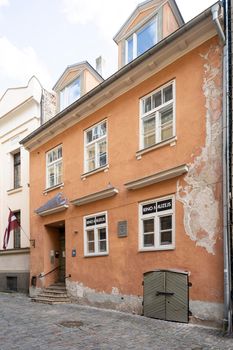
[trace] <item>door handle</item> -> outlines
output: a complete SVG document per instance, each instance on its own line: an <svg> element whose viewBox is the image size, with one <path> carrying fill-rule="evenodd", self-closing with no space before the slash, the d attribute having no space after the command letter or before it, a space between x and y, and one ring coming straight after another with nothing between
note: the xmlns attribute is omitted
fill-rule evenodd
<svg viewBox="0 0 233 350"><path fill-rule="evenodd" d="M156 294L156 296L163 295L171 296L175 294L172 292L165 292L157 291Z"/></svg>

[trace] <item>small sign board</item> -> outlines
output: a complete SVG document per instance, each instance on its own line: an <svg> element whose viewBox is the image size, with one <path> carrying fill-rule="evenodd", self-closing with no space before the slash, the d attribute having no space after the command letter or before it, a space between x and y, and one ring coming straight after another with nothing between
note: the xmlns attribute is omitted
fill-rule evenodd
<svg viewBox="0 0 233 350"><path fill-rule="evenodd" d="M72 257L76 257L76 249L72 249Z"/></svg>
<svg viewBox="0 0 233 350"><path fill-rule="evenodd" d="M126 220L124 221L119 221L118 224L118 237L127 237L128 235L128 231L127 222Z"/></svg>

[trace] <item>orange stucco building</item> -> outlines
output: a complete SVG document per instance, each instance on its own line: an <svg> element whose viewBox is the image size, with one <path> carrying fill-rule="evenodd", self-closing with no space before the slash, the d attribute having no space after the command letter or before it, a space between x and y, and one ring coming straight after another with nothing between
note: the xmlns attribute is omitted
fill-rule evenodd
<svg viewBox="0 0 233 350"><path fill-rule="evenodd" d="M30 179L31 233L31 277L36 276L30 294L36 294L43 288L59 280L65 280L67 289L70 295L82 302L141 313L142 307L144 274L150 271L175 271L188 276L186 288L188 294L187 309L195 318L222 320L223 288L222 206L222 168L221 163L222 141L221 131L222 115L222 45L213 22L210 8L185 25L173 1L147 1L135 11L114 38L119 46L119 71L102 83L95 74L93 89L78 89L84 91L75 102L65 107L51 120L23 140L24 146L30 150ZM154 25L154 17L158 37L154 45L140 55L140 26ZM80 75L80 66L72 70L72 80L69 76L69 69L63 77L62 87ZM93 71L87 67L93 76Z"/></svg>

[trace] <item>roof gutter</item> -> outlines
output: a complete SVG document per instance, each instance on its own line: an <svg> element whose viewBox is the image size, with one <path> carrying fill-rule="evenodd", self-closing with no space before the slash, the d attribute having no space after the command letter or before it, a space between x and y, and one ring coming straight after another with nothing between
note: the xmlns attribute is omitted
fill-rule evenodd
<svg viewBox="0 0 233 350"><path fill-rule="evenodd" d="M216 29L221 40L224 45L225 43L225 35L223 31L222 27L219 20L219 10L221 10L221 6L218 2L211 7L212 16L214 23L216 27Z"/></svg>

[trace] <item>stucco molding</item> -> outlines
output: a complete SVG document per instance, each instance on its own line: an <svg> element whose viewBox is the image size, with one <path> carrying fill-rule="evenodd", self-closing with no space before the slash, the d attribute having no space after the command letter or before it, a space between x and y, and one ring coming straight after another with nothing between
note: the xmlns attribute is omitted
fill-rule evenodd
<svg viewBox="0 0 233 350"><path fill-rule="evenodd" d="M104 199L114 196L120 192L114 187L113 187L97 192L81 197L74 200L70 201L73 205L79 206L91 203L92 202L93 202Z"/></svg>
<svg viewBox="0 0 233 350"><path fill-rule="evenodd" d="M124 184L127 190L136 190L153 184L168 180L182 175L188 172L188 165L186 164L182 164L182 165L162 171L133 181Z"/></svg>
<svg viewBox="0 0 233 350"><path fill-rule="evenodd" d="M70 206L66 204L64 205L63 205L50 209L43 211L39 213L36 213L40 216L45 216L56 213L66 210L66 209Z"/></svg>
<svg viewBox="0 0 233 350"><path fill-rule="evenodd" d="M30 252L30 248L27 247L25 248L14 249L0 250L0 255L12 255L25 254L29 254Z"/></svg>

